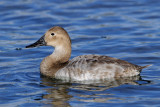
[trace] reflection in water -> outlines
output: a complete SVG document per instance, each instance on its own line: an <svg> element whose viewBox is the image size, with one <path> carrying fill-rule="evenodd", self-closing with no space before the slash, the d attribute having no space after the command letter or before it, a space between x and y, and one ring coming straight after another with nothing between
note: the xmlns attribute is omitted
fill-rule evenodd
<svg viewBox="0 0 160 107"><path fill-rule="evenodd" d="M109 88L117 87L124 84L141 85L148 84L151 82L147 80L142 80L141 76L133 76L135 77L121 78L109 80L97 81L84 81L79 83L77 82L68 82L59 80L55 80L49 79L45 77L42 77L42 84L46 86L51 86L51 88L44 89L49 93L47 95L43 95L43 99L48 99L46 100L51 102L44 102L48 104L52 104L55 106L65 106L69 107L70 106L69 101L74 101L72 100L87 102L108 102L111 100L122 100L122 99L114 97L114 95L113 94L108 92L107 90L111 89Z"/></svg>
<svg viewBox="0 0 160 107"><path fill-rule="evenodd" d="M101 106L105 105L113 107L122 106L149 106L149 105L153 106L160 107L160 97L159 93L160 87L160 49L160 4L160 0L101 0L103 1L97 0L30 0L7 0L0 0L0 47L0 107L33 107L49 105L57 105L78 107L76 105L84 107L88 106L88 101L91 106ZM111 56L125 60L140 65L153 64L153 66L145 70L141 75L143 79L152 80L155 82L148 85L149 81L144 81L138 78L125 81L122 79L110 82L106 81L106 82L92 84L71 82L67 82L47 79L45 78L39 78L39 65L43 57L50 54L53 48L49 47L44 47L33 49L23 49L27 44L31 43L46 31L46 29L57 25L64 27L71 35L73 52L71 57L73 57L85 54L95 54ZM104 103L98 103L100 102L106 102ZM136 85L129 85L134 84Z"/></svg>

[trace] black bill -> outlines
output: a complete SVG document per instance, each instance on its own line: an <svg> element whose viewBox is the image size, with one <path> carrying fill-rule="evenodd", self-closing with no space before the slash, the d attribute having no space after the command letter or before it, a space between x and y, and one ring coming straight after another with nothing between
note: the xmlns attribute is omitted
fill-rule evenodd
<svg viewBox="0 0 160 107"><path fill-rule="evenodd" d="M26 46L26 48L31 48L39 46L45 46L46 44L45 40L44 39L45 36L42 36L39 40L34 43L30 45Z"/></svg>

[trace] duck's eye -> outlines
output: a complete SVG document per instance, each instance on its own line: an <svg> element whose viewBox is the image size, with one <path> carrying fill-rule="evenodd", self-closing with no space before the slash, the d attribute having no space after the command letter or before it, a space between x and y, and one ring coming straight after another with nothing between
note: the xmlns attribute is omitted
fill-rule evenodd
<svg viewBox="0 0 160 107"><path fill-rule="evenodd" d="M50 34L53 36L56 34L52 33Z"/></svg>

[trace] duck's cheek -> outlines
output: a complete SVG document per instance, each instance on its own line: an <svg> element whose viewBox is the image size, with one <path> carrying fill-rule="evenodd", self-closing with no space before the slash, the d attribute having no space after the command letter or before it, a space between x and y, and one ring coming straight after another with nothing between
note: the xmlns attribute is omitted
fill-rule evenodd
<svg viewBox="0 0 160 107"><path fill-rule="evenodd" d="M47 46L51 46L51 43L49 42L46 43Z"/></svg>
<svg viewBox="0 0 160 107"><path fill-rule="evenodd" d="M55 47L55 43L53 42L49 42L48 41L47 46L51 46Z"/></svg>

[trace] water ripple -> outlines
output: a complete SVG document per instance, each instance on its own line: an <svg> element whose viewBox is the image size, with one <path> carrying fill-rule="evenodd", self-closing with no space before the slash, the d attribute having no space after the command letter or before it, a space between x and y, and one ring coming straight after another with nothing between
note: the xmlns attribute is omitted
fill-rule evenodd
<svg viewBox="0 0 160 107"><path fill-rule="evenodd" d="M10 1L4 0L6 1L0 1L0 16L1 14L0 23L0 76L0 106L78 106L131 106L160 106L159 102L160 98L159 96L160 82L159 78L160 74L159 62L160 58L159 47L160 35L159 31L160 25L160 13L159 15L160 7L159 8L160 2L157 0L101 0L101 2L97 0L65 1L55 0L54 2L50 0L41 1L35 0L16 0ZM48 28L57 25L64 27L68 32L72 40L72 50L73 50L71 58L84 54L101 54L119 58L140 65L153 64L153 66L144 70L140 76L132 78L98 82L96 81L89 81L81 83L53 80L46 78L40 76L39 69L40 63L44 57L52 53L54 49L51 47L41 47L30 49L25 49L24 47L40 38Z"/></svg>

